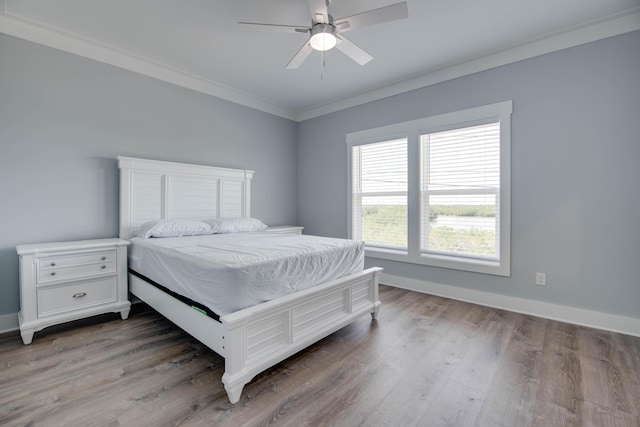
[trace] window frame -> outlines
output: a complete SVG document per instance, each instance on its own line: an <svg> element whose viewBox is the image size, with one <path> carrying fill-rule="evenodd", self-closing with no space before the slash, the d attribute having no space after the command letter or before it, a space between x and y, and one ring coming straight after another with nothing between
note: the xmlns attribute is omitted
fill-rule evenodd
<svg viewBox="0 0 640 427"><path fill-rule="evenodd" d="M348 178L348 235L351 239L353 235L352 164L352 147L402 138L407 138L408 173L407 226L407 250L388 249L365 246L365 255L369 257L467 271L503 276L510 276L511 208L511 116L514 104L510 100L389 125L346 134ZM500 182L499 199L500 215L499 256L498 260L487 260L454 255L422 253L420 241L421 237L421 171L420 135L481 124L496 119L500 122Z"/></svg>

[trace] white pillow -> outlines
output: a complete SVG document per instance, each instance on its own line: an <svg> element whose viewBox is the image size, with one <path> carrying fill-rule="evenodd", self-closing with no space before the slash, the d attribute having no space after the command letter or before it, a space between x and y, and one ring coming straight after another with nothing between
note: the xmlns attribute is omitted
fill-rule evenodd
<svg viewBox="0 0 640 427"><path fill-rule="evenodd" d="M268 227L259 220L255 218L245 217L239 217L237 218L217 218L204 220L211 226L213 233L232 233L239 232L260 231L264 230Z"/></svg>
<svg viewBox="0 0 640 427"><path fill-rule="evenodd" d="M202 221L176 219L178 220L156 220L147 222L143 224L134 231L134 235L142 238L157 237L173 237L190 236L208 234L213 234L212 226L207 223Z"/></svg>

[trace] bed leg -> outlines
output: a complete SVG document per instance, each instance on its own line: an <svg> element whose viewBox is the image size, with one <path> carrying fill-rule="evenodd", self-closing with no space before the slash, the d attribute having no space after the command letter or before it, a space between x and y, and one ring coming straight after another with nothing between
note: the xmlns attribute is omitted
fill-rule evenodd
<svg viewBox="0 0 640 427"><path fill-rule="evenodd" d="M251 381L252 377L247 378L247 377L244 373L240 372L234 375L229 375L229 373L225 372L222 377L222 381L230 402L233 404L237 403L240 399L243 389L246 384Z"/></svg>
<svg viewBox="0 0 640 427"><path fill-rule="evenodd" d="M371 312L371 316L373 321L377 320L378 315L381 304L381 302L380 301L376 301L374 305L374 309Z"/></svg>
<svg viewBox="0 0 640 427"><path fill-rule="evenodd" d="M246 383L241 382L234 384L230 384L225 381L224 386L227 393L229 401L233 404L237 403L240 399L243 389ZM224 383L224 377L223 380Z"/></svg>

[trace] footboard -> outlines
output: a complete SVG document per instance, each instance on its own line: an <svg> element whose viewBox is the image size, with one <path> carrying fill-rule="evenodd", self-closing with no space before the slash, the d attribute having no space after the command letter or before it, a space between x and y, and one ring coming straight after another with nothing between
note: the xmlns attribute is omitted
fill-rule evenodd
<svg viewBox="0 0 640 427"><path fill-rule="evenodd" d="M375 320L380 304L378 297L378 281L381 268L374 267L358 273L275 300L226 315L220 318L226 333L223 338L225 353L225 373L222 378L231 403L235 403L239 400L243 387L257 374L292 355L311 344L345 326L357 318L369 312Z"/></svg>

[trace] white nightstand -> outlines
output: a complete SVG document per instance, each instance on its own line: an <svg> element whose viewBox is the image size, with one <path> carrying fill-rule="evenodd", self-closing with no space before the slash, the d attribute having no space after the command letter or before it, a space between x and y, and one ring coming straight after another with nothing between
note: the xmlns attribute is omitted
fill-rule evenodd
<svg viewBox="0 0 640 427"><path fill-rule="evenodd" d="M264 231L269 232L281 233L292 234L302 234L304 227L300 226L289 226L285 225L283 226L275 226L269 227Z"/></svg>
<svg viewBox="0 0 640 427"><path fill-rule="evenodd" d="M98 314L110 312L120 312L122 319L127 319L130 308L127 285L127 247L131 242L122 239L112 238L91 240L55 243L20 245L16 247L20 262L20 275L21 309L19 316L20 331L24 344L31 344L34 332L49 326Z"/></svg>

